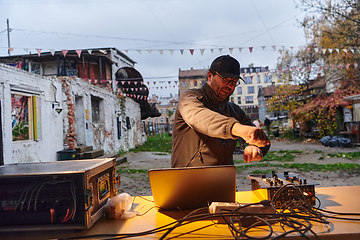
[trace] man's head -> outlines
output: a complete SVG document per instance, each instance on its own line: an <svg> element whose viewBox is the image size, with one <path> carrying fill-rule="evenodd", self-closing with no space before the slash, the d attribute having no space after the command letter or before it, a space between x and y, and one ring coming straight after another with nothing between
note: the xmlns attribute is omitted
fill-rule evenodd
<svg viewBox="0 0 360 240"><path fill-rule="evenodd" d="M208 72L208 82L209 86L213 89L215 93L220 99L225 101L232 94L239 82L239 79L243 79L240 76L240 65L238 61L234 58L228 55L224 55L215 59L212 63Z"/></svg>

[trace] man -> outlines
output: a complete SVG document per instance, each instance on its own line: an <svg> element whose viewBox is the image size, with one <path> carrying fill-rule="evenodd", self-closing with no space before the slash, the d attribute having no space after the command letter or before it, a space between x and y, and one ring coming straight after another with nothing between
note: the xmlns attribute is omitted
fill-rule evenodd
<svg viewBox="0 0 360 240"><path fill-rule="evenodd" d="M188 90L181 94L175 116L175 120L173 129L172 154L172 167L183 167L225 165L233 164L232 157L237 141L240 136L250 145L245 148L243 155L244 162L259 161L265 155L270 147L270 142L264 132L259 128L254 127L251 121L241 109L239 106L229 101L229 97L233 92L239 82L240 76L240 65L237 60L228 55L224 55L215 59L211 65L207 74L208 82L203 85L200 89L194 89Z"/></svg>
<svg viewBox="0 0 360 240"><path fill-rule="evenodd" d="M270 129L271 121L267 115L266 118L264 122L264 124L265 124L268 137L270 137Z"/></svg>

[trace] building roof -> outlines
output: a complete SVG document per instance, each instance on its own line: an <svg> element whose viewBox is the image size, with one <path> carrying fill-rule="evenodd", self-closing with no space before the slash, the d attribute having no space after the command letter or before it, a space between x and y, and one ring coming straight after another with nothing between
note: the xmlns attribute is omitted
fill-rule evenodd
<svg viewBox="0 0 360 240"><path fill-rule="evenodd" d="M262 95L265 97L269 97L275 95L277 90L278 86L268 86L270 87L265 87L261 88Z"/></svg>
<svg viewBox="0 0 360 240"><path fill-rule="evenodd" d="M108 47L106 48L96 48L69 50L68 49L66 54L66 58L75 58L79 59L78 55L76 51L81 50L81 56L84 55L87 59L96 58L96 59L100 56L108 57L107 56L107 51L108 53L111 49L112 50L116 51L119 55L127 60L133 64L137 63L134 61L125 54L113 47ZM20 62L22 58L33 59L34 59L39 62L40 61L48 61L52 60L57 57L64 58L64 55L62 50L60 51L55 51L53 55L51 52L41 52L40 56L39 58L38 53L34 53L19 55L6 56L0 57L1 61L5 63L7 63L6 59L10 60L9 63L10 63L14 62L17 58ZM92 53L91 54L87 51L92 51Z"/></svg>
<svg viewBox="0 0 360 240"><path fill-rule="evenodd" d="M325 85L325 76L322 76L318 75L317 78L309 80L309 89L323 88Z"/></svg>
<svg viewBox="0 0 360 240"><path fill-rule="evenodd" d="M197 69L183 70L179 69L179 78L183 78L196 77L206 77L207 75L208 69Z"/></svg>

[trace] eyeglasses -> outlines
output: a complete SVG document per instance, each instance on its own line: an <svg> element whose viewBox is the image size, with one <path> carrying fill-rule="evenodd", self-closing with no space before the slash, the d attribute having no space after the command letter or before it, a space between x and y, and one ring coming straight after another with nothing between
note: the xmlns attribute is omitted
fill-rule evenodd
<svg viewBox="0 0 360 240"><path fill-rule="evenodd" d="M226 78L221 75L217 72L214 73L221 78L223 83L223 84L232 86L236 86L235 87L239 85L240 83L239 79L229 80L229 78Z"/></svg>

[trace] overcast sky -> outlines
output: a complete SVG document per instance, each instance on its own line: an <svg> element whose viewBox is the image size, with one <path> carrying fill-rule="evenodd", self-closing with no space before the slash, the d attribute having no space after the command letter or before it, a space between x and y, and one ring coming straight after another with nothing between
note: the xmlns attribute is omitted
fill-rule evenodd
<svg viewBox="0 0 360 240"><path fill-rule="evenodd" d="M35 54L38 47L44 52L49 52L51 48L59 51L65 49L73 50L78 49L114 47L125 53L136 62L135 68L139 71L150 89L150 95L154 93L163 96L167 96L171 93L175 94L179 91L174 82L178 80L179 67L183 70L207 68L215 57L224 54L230 54L239 60L241 66L245 67L252 63L256 66L268 66L273 70L277 65L278 49L284 47L297 49L305 44L304 34L298 23L306 15L300 9L296 9L292 0L47 0L0 0L0 56L7 56L7 19L9 19L11 28L10 39L11 46L14 50L11 55L25 54L25 48ZM193 55L189 50L193 48Z"/></svg>

